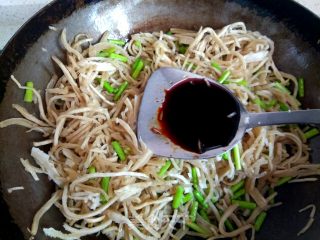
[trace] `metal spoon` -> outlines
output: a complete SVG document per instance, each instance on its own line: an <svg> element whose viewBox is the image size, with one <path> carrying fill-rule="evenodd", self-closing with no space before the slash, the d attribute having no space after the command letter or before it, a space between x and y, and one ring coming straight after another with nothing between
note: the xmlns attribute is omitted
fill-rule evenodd
<svg viewBox="0 0 320 240"><path fill-rule="evenodd" d="M137 129L138 135L153 153L160 156L171 157L183 159L207 159L218 155L230 149L241 140L246 130L259 126L276 125L297 123L320 124L320 109L306 110L283 112L274 112L252 113L247 112L243 106L235 96L224 86L205 77L173 68L165 67L167 68L161 68L154 72L147 83L139 112ZM223 88L228 92L231 98L238 103L240 118L236 134L227 146L219 147L200 154L188 151L174 144L167 138L152 131L152 128L158 125L157 120L157 115L159 107L161 107L165 97L165 90L168 89L178 82L188 78L195 78L204 79L218 85Z"/></svg>

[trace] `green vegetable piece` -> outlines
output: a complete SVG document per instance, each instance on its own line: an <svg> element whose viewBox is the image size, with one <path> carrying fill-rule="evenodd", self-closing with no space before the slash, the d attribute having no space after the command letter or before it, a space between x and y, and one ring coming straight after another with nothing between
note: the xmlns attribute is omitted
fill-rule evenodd
<svg viewBox="0 0 320 240"><path fill-rule="evenodd" d="M298 95L300 98L304 97L305 88L304 87L304 79L302 78L298 78Z"/></svg>
<svg viewBox="0 0 320 240"><path fill-rule="evenodd" d="M163 177L166 173L168 169L169 169L171 165L171 161L168 160L164 165L164 167L163 165L158 173L158 176L161 177Z"/></svg>
<svg viewBox="0 0 320 240"><path fill-rule="evenodd" d="M105 49L101 51L97 54L97 57L105 57L105 58L110 56L110 54L115 52L116 50L113 46L112 48L106 49Z"/></svg>
<svg viewBox="0 0 320 240"><path fill-rule="evenodd" d="M240 208L248 209L252 210L256 208L257 207L256 203L247 201L242 201L233 199L232 201L231 199L232 204L236 204L239 205Z"/></svg>
<svg viewBox="0 0 320 240"><path fill-rule="evenodd" d="M111 143L114 150L117 154L120 160L120 161L124 161L126 160L126 156L122 147L118 141L112 141L112 143Z"/></svg>
<svg viewBox="0 0 320 240"><path fill-rule="evenodd" d="M187 50L189 45L183 44L179 44L178 48L178 52L182 54L186 54L185 53Z"/></svg>
<svg viewBox="0 0 320 240"><path fill-rule="evenodd" d="M187 203L188 202L193 199L193 194L191 193L189 193L185 195L183 199L183 204Z"/></svg>
<svg viewBox="0 0 320 240"><path fill-rule="evenodd" d="M239 190L233 194L233 199L237 199L244 195L246 192L244 188L243 188Z"/></svg>
<svg viewBox="0 0 320 240"><path fill-rule="evenodd" d="M231 189L232 193L234 193L240 189L244 187L245 181L246 180L242 180L240 181L232 186L231 185Z"/></svg>
<svg viewBox="0 0 320 240"><path fill-rule="evenodd" d="M115 101L119 100L122 94L126 89L128 87L128 83L126 80L124 83L120 85L120 86L115 93L114 97L114 101Z"/></svg>
<svg viewBox="0 0 320 240"><path fill-rule="evenodd" d="M265 108L268 109L276 105L277 103L278 102L274 99L270 100L270 101L265 103Z"/></svg>
<svg viewBox="0 0 320 240"><path fill-rule="evenodd" d="M96 168L93 166L89 166L88 171L89 174L96 173Z"/></svg>
<svg viewBox="0 0 320 240"><path fill-rule="evenodd" d="M189 223L186 223L186 227L187 226L191 229L201 234L205 235L209 235L210 233L205 229L201 227L195 223L191 222L192 223L187 222Z"/></svg>
<svg viewBox="0 0 320 240"><path fill-rule="evenodd" d="M241 167L241 162L240 153L239 146L237 143L234 148L232 150L234 163L235 165L235 169L237 170L241 170L242 166Z"/></svg>
<svg viewBox="0 0 320 240"><path fill-rule="evenodd" d="M320 133L318 129L316 128L311 128L313 129L309 130L303 134L303 135L305 139L309 139L319 134Z"/></svg>
<svg viewBox="0 0 320 240"><path fill-rule="evenodd" d="M226 219L225 224L224 222L226 229L227 227L228 232L229 230L230 232L235 230L234 226L233 225L229 219Z"/></svg>
<svg viewBox="0 0 320 240"><path fill-rule="evenodd" d="M172 35L174 34L170 31L166 32L167 35Z"/></svg>
<svg viewBox="0 0 320 240"><path fill-rule="evenodd" d="M179 207L183 202L183 196L184 190L182 186L179 186L176 188L176 192L173 199L172 205L173 209L175 209L179 208Z"/></svg>
<svg viewBox="0 0 320 240"><path fill-rule="evenodd" d="M100 194L100 203L102 204L106 204L108 201L104 195L102 194Z"/></svg>
<svg viewBox="0 0 320 240"><path fill-rule="evenodd" d="M218 79L218 81L221 85L222 84L230 77L231 73L229 70L225 70L227 71L224 71Z"/></svg>
<svg viewBox="0 0 320 240"><path fill-rule="evenodd" d="M282 185L286 183L292 179L292 177L290 176L287 176L280 178L277 182L275 186L277 187Z"/></svg>
<svg viewBox="0 0 320 240"><path fill-rule="evenodd" d="M274 188L269 188L268 193L269 197L270 196L275 192ZM275 202L275 198L273 198L270 200L270 204L274 204Z"/></svg>
<svg viewBox="0 0 320 240"><path fill-rule="evenodd" d="M273 86L279 90L284 93L290 94L290 91L284 86L279 82L275 82L274 84L273 82Z"/></svg>
<svg viewBox="0 0 320 240"><path fill-rule="evenodd" d="M221 67L218 63L214 62L211 62L211 66L215 69L219 71L221 71Z"/></svg>
<svg viewBox="0 0 320 240"><path fill-rule="evenodd" d="M108 193L110 180L110 177L103 177L101 181L101 188L107 193Z"/></svg>
<svg viewBox="0 0 320 240"><path fill-rule="evenodd" d="M191 170L192 177L192 181L193 185L194 185L198 186L199 182L197 172L197 168L196 167L192 167Z"/></svg>
<svg viewBox="0 0 320 240"><path fill-rule="evenodd" d="M113 44L119 45L120 46L124 46L126 43L126 41L119 39L108 39L108 43L109 42Z"/></svg>
<svg viewBox="0 0 320 240"><path fill-rule="evenodd" d="M231 156L230 157L230 152L228 151L226 152L225 152L221 155L222 159L227 160L229 160Z"/></svg>
<svg viewBox="0 0 320 240"><path fill-rule="evenodd" d="M122 62L127 62L128 60L128 58L120 54L112 53L108 56L112 59L116 59Z"/></svg>
<svg viewBox="0 0 320 240"><path fill-rule="evenodd" d="M131 74L132 78L136 79L138 77L144 66L144 64L142 60L140 59L142 58L137 58L133 64L132 69L132 70Z"/></svg>
<svg viewBox="0 0 320 240"><path fill-rule="evenodd" d="M214 205L217 201L218 203L219 197L218 195L214 193L212 199L211 197L211 201Z"/></svg>
<svg viewBox="0 0 320 240"><path fill-rule="evenodd" d="M25 92L24 98L24 102L31 103L33 100L33 90L31 89L26 89ZM29 81L26 82L26 87L33 88L33 82Z"/></svg>
<svg viewBox="0 0 320 240"><path fill-rule="evenodd" d="M210 220L208 216L206 211L203 209L202 208L199 212L200 216L206 221L210 223Z"/></svg>
<svg viewBox="0 0 320 240"><path fill-rule="evenodd" d="M137 40L135 40L134 42L135 43L133 44L139 48L143 47L142 46L142 45L141 41Z"/></svg>
<svg viewBox="0 0 320 240"><path fill-rule="evenodd" d="M197 212L199 204L197 201L193 201L191 207L189 215L190 221L195 222L197 214Z"/></svg>
<svg viewBox="0 0 320 240"><path fill-rule="evenodd" d="M193 192L193 194L195 198L203 208L207 209L209 207L207 203L206 204L205 199L203 195L199 191L195 189Z"/></svg>
<svg viewBox="0 0 320 240"><path fill-rule="evenodd" d="M194 70L195 70L197 66L190 62L187 62L185 66L188 68L191 64L192 65L191 69Z"/></svg>
<svg viewBox="0 0 320 240"><path fill-rule="evenodd" d="M241 86L246 86L244 87L248 86L248 82L247 81L243 79L243 80L240 81L235 84L237 84Z"/></svg>
<svg viewBox="0 0 320 240"><path fill-rule="evenodd" d="M266 212L261 212L256 219L255 224L254 222L254 227L257 232L261 229L261 227L264 222L266 218L267 214Z"/></svg>
<svg viewBox="0 0 320 240"><path fill-rule="evenodd" d="M289 106L287 104L280 102L279 104L281 112L282 111L288 111L289 110Z"/></svg>
<svg viewBox="0 0 320 240"><path fill-rule="evenodd" d="M258 98L256 98L252 101L259 106L264 109L267 108L265 106L265 102L261 100L261 99L257 97Z"/></svg>

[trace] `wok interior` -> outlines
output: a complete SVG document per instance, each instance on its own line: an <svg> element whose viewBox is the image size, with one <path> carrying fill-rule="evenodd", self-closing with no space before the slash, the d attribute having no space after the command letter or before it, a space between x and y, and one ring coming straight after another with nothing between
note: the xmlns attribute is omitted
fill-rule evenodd
<svg viewBox="0 0 320 240"><path fill-rule="evenodd" d="M132 33L141 31L166 30L172 27L192 29L197 29L201 26L210 26L218 28L236 21L244 21L250 30L256 30L270 37L275 43L275 60L280 69L298 76L303 76L306 80L306 97L303 106L313 108L320 107L320 99L318 95L320 88L320 77L318 66L320 57L318 52L308 43L303 40L302 33L298 35L292 27L291 31L284 23L272 18L270 14L249 1L242 1L242 6L236 1L208 0L194 1L171 0L149 1L126 1L101 1L84 6L84 3L79 4L62 1L56 2L50 7L44 10L37 18L46 19L55 13L54 9L68 8L70 4L80 8L60 21L51 23L60 30L66 26L69 39L77 33L85 32L97 39L106 29L110 32L112 37L127 37ZM53 191L53 185L48 181L46 176L41 176L41 181L35 182L24 170L20 163L19 158L30 158L30 151L33 141L41 139L40 135L30 133L26 134L23 128L8 127L0 131L1 150L0 175L4 198L8 203L12 216L25 235L29 236L27 230L35 213L49 197ZM283 202L283 206L271 210L263 229L257 239L296 239L296 230L301 228L307 221L308 216L298 213L299 209L311 203L319 206L320 199L319 182L300 184L290 184L282 189L278 199ZM44 89L54 70L50 57L52 54L63 56L58 42L59 32L47 31L28 49L26 54L13 73L17 78L23 81L32 80L38 89ZM12 108L12 103L22 103L23 91L19 91L10 80L7 85L3 100L0 108L0 115L1 119L18 116ZM63 219L57 209L52 209L41 219L41 227L60 227ZM312 228L298 239L316 239L320 230L320 221L316 220ZM320 151L320 141L316 137L311 144L313 150L312 157L314 162L319 159ZM24 185L25 190L9 195L5 190L11 187ZM24 105L36 113L37 106ZM43 234L39 233L36 239L47 239ZM41 47L47 49L48 53L42 51ZM25 38L32 38L31 34Z"/></svg>

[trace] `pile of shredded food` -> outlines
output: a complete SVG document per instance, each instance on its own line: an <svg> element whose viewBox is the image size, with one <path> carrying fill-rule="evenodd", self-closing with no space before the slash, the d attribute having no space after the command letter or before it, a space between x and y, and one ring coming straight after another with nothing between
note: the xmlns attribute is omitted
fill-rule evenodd
<svg viewBox="0 0 320 240"><path fill-rule="evenodd" d="M25 101L37 103L40 114L39 118L30 114L27 109L19 105L12 105L23 117L1 121L0 126L19 125L43 134L43 141L35 142L31 152L34 162L27 159L21 159L22 166L38 181L38 174L46 174L57 185L57 190L35 215L30 231L33 237L41 230L48 236L63 239L79 239L83 236L100 233L111 239L147 240L158 239L180 239L187 235L213 239L228 237L236 239L254 239L267 216L267 210L282 204L276 201L277 192L281 185L291 182L316 181L315 175L320 175L320 164L310 164L307 140L319 132L313 128L302 129L297 125L259 127L249 130L240 142L229 152L208 160L201 159L193 161L156 157L136 135L137 114L146 83L151 74L158 68L170 66L196 73L216 80L228 87L250 112L273 111L287 111L299 109L300 103L298 99L304 96L303 80L278 70L273 61L274 45L271 39L256 32L248 31L244 23L238 22L217 30L207 27L195 31L173 28L168 32L139 33L133 34L128 42L118 39L110 39L107 32L96 44L87 34L78 34L71 42L67 41L65 29L61 34L61 44L66 53L66 62L52 55L52 61L63 71L61 76L54 75L46 87L44 101L33 84L21 85L12 75L12 79L25 93ZM59 209L66 219L63 224L64 232L51 228L38 229L41 218L53 205ZM40 149L46 145L51 146L48 153ZM312 221L306 225L311 227Z"/></svg>

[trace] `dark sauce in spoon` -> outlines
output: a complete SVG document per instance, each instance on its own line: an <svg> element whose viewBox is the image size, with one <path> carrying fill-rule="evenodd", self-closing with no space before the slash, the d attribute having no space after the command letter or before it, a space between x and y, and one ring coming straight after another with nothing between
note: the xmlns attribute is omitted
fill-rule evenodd
<svg viewBox="0 0 320 240"><path fill-rule="evenodd" d="M158 112L158 118L161 134L167 137L175 144L186 150L200 154L215 148L227 146L234 137L237 131L240 117L239 105L232 95L220 86L215 84L208 80L195 78L189 78L179 82L166 91L164 101Z"/></svg>

